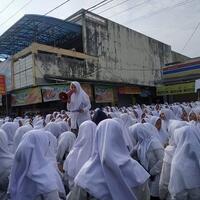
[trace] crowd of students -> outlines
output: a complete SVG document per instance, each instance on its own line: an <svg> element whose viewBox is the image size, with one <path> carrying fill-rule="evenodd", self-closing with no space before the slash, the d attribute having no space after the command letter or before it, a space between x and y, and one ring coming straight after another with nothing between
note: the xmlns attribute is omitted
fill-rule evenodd
<svg viewBox="0 0 200 200"><path fill-rule="evenodd" d="M107 107L90 111L90 119L80 123L78 131L72 131L70 112L64 111L48 114L44 117L39 115L32 117L25 116L12 119L8 117L0 119L0 200L57 200L61 199L76 200L145 200L153 199L170 200L200 200L200 101L190 103L161 104L153 105L135 105L128 107Z"/></svg>

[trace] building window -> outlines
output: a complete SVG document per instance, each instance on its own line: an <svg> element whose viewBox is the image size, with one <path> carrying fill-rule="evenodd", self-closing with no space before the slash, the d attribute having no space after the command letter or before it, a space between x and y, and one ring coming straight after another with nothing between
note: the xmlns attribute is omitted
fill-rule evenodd
<svg viewBox="0 0 200 200"><path fill-rule="evenodd" d="M21 58L15 62L14 63L14 87L15 89L22 88L28 86L33 85L34 81L33 80L33 67L32 56L31 54L23 58Z"/></svg>

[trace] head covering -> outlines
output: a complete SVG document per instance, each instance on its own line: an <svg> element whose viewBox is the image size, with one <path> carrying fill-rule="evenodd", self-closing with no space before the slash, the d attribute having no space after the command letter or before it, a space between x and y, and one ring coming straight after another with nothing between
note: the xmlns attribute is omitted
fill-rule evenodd
<svg viewBox="0 0 200 200"><path fill-rule="evenodd" d="M44 120L42 119L38 119L40 120L35 121L33 124L34 129L40 129L44 128Z"/></svg>
<svg viewBox="0 0 200 200"><path fill-rule="evenodd" d="M119 123L120 123L123 128L123 137L127 147L131 153L131 150L132 152L134 145L137 143L132 139L131 139L128 127L125 125L124 121L120 118L112 118L115 120Z"/></svg>
<svg viewBox="0 0 200 200"><path fill-rule="evenodd" d="M168 143L169 137L168 133L162 129L162 126L159 131L158 129L158 137L162 145L164 146ZM157 121L160 119L161 121L160 117L154 116L152 118L151 116L150 123L154 126L155 126Z"/></svg>
<svg viewBox="0 0 200 200"><path fill-rule="evenodd" d="M147 153L150 149L151 147L151 150L162 149L164 150L163 147L158 139L157 132L156 132L157 130L152 127L149 126L150 124L147 125L146 123L144 124L139 123L130 127L130 134L135 138L138 148L137 147L137 152L140 162L146 170L150 170L148 169L149 165L149 161L147 157Z"/></svg>
<svg viewBox="0 0 200 200"><path fill-rule="evenodd" d="M80 83L75 81L70 84L73 84L76 88L76 93L74 93L71 95L71 99L70 103L67 104L68 108L68 110L73 111L80 110L78 109L85 107L83 106L85 105L89 105L87 104L90 103L89 97L81 87ZM85 104L83 105L81 104Z"/></svg>
<svg viewBox="0 0 200 200"><path fill-rule="evenodd" d="M175 131L175 142L177 145L174 156L172 161L170 178L169 185L169 190L172 195L188 190L198 188L200 187L200 161L199 163L200 157L200 138L199 134L195 128L190 126L186 126L181 128L180 128Z"/></svg>
<svg viewBox="0 0 200 200"><path fill-rule="evenodd" d="M136 123L136 122L129 114L125 113L120 116L123 121L125 127L126 125L127 129L129 127Z"/></svg>
<svg viewBox="0 0 200 200"><path fill-rule="evenodd" d="M19 127L16 131L14 138L13 151L14 152L15 152L19 144L20 143L23 136L23 135L32 129L31 125L24 125L26 126Z"/></svg>
<svg viewBox="0 0 200 200"><path fill-rule="evenodd" d="M76 135L73 133L69 131L65 132L63 132L60 136L58 142L57 160L59 163L63 163L68 154L72 148L76 139Z"/></svg>
<svg viewBox="0 0 200 200"><path fill-rule="evenodd" d="M57 123L60 127L60 132L62 135L62 133L70 130L70 128L67 122L66 121L62 121Z"/></svg>
<svg viewBox="0 0 200 200"><path fill-rule="evenodd" d="M0 130L0 177L4 177L3 176L5 172L5 170L10 169L11 169L11 167L13 163L13 156L9 151L8 145L8 141L6 133L1 129Z"/></svg>
<svg viewBox="0 0 200 200"><path fill-rule="evenodd" d="M96 128L96 124L94 122L90 121L86 121L82 123L79 129L79 133L76 141L72 149L66 159L64 165L64 169L68 175L71 180L73 180L83 165L90 157L91 156L94 144L94 140Z"/></svg>
<svg viewBox="0 0 200 200"><path fill-rule="evenodd" d="M47 114L45 119L45 123L48 124L50 122L52 115L53 114Z"/></svg>
<svg viewBox="0 0 200 200"><path fill-rule="evenodd" d="M108 118L106 114L102 111L99 109L97 111L96 110L92 119L93 122L97 125L102 121Z"/></svg>
<svg viewBox="0 0 200 200"><path fill-rule="evenodd" d="M61 127L55 122L51 122L49 123L45 126L45 130L50 132L57 138L60 136L61 132Z"/></svg>
<svg viewBox="0 0 200 200"><path fill-rule="evenodd" d="M52 164L46 157L46 153L48 152L49 145L49 141L48 136L44 134L39 130L33 130L25 134L21 143L19 146L15 155L13 167L11 173L10 183L8 191L10 194L11 199L20 200L35 199L39 195L48 193L56 190L65 193L64 188L62 182L58 173Z"/></svg>
<svg viewBox="0 0 200 200"><path fill-rule="evenodd" d="M75 179L75 184L81 187L94 197L98 199L113 199L117 200L128 199L136 200L136 197L132 190L132 188L139 186L143 184L148 180L149 174L143 169L139 163L131 158L125 144L122 134L122 128L120 124L114 120L110 119L106 119L99 124L97 128L95 140L94 152L90 158L83 166L79 172Z"/></svg>
<svg viewBox="0 0 200 200"><path fill-rule="evenodd" d="M13 150L13 144L14 136L16 131L19 126L19 124L15 122L7 122L5 123L0 127L5 131L6 135L7 133L8 143L9 150L12 154Z"/></svg>

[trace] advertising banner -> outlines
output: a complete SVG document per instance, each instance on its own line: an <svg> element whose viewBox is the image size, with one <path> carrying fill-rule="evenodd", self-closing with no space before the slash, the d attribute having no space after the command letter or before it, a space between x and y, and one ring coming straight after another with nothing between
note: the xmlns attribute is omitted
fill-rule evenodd
<svg viewBox="0 0 200 200"><path fill-rule="evenodd" d="M90 99L91 100L93 100L93 97L91 85L87 84L81 84L82 89L86 92Z"/></svg>
<svg viewBox="0 0 200 200"><path fill-rule="evenodd" d="M98 103L106 103L113 102L113 88L104 86L95 86L95 102Z"/></svg>
<svg viewBox="0 0 200 200"><path fill-rule="evenodd" d="M131 86L133 87L129 87L125 86L126 87L121 87L118 89L118 93L121 94L140 94L141 93L141 89L140 88L135 86L136 87Z"/></svg>
<svg viewBox="0 0 200 200"><path fill-rule="evenodd" d="M195 91L195 82L191 82L189 83L177 84L173 85L161 86L157 86L156 91L157 89L157 95L159 96L168 95L181 94L194 93Z"/></svg>
<svg viewBox="0 0 200 200"><path fill-rule="evenodd" d="M37 87L33 88L26 89L15 91L12 93L12 106L31 105L30 104L42 103L41 89Z"/></svg>
<svg viewBox="0 0 200 200"><path fill-rule="evenodd" d="M59 93L68 91L69 89L69 85L65 85L67 84L63 85L55 85L42 87L42 91L43 101L44 102L56 101L59 100Z"/></svg>
<svg viewBox="0 0 200 200"><path fill-rule="evenodd" d="M5 95L6 93L6 89L5 76L4 75L0 75L0 93L1 95Z"/></svg>

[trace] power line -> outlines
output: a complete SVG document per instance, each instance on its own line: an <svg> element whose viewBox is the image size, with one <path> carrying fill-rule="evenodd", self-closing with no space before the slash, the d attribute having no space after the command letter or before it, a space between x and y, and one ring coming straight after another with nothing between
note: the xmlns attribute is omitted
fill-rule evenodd
<svg viewBox="0 0 200 200"><path fill-rule="evenodd" d="M200 26L200 22L199 22L190 36L184 45L181 51L182 53L183 51L189 43L193 37Z"/></svg>
<svg viewBox="0 0 200 200"><path fill-rule="evenodd" d="M115 0L110 0L102 4L97 7L90 10L91 11L93 11L99 8L108 4L113 1Z"/></svg>
<svg viewBox="0 0 200 200"><path fill-rule="evenodd" d="M44 14L44 16L45 16L59 8L71 0L66 0L66 1L57 6L51 10Z"/></svg>
<svg viewBox="0 0 200 200"><path fill-rule="evenodd" d="M94 8L110 0L104 0L96 4L95 5L88 8L87 11L89 11Z"/></svg>
<svg viewBox="0 0 200 200"><path fill-rule="evenodd" d="M5 12L5 10L9 8L9 6L16 0L13 0L3 8L0 12L1 15L3 12Z"/></svg>
<svg viewBox="0 0 200 200"><path fill-rule="evenodd" d="M121 5L131 0L126 0L122 2L117 4L112 7L106 9L96 14L100 14L105 12L116 7Z"/></svg>
<svg viewBox="0 0 200 200"><path fill-rule="evenodd" d="M1 26L5 24L6 23L15 16L17 15L15 14L17 14L23 9L27 6L33 1L31 0L30 0L25 4L18 10L10 17L2 23L0 25Z"/></svg>
<svg viewBox="0 0 200 200"><path fill-rule="evenodd" d="M119 15L121 15L123 13L133 9L134 8L138 7L148 2L150 0L146 0L141 3L135 5L131 7L120 12L115 14L108 17L109 18Z"/></svg>
<svg viewBox="0 0 200 200"><path fill-rule="evenodd" d="M161 9L149 14L136 18L128 21L123 24L129 24L133 22L133 21L140 20L142 18L147 17L145 18L149 17L148 18L158 14L161 12L167 11L168 10L173 9L180 6L186 5L186 4L191 2L195 0L185 0L187 1L183 1L171 6L167 6L167 7Z"/></svg>

